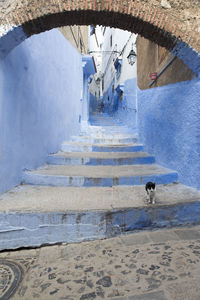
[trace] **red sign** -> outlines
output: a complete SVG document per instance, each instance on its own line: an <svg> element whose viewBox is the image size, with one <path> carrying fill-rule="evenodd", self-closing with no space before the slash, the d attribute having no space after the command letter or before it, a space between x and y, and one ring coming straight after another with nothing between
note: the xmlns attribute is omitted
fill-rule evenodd
<svg viewBox="0 0 200 300"><path fill-rule="evenodd" d="M154 80L157 78L157 73L155 72L151 73L150 72L150 77L153 81Z"/></svg>

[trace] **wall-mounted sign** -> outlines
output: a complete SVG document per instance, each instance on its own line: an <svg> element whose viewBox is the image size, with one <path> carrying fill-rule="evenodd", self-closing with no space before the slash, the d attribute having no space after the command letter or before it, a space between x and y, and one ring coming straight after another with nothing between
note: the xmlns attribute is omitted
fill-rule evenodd
<svg viewBox="0 0 200 300"><path fill-rule="evenodd" d="M155 72L151 73L150 72L150 76L151 80L155 80L157 77L157 73Z"/></svg>

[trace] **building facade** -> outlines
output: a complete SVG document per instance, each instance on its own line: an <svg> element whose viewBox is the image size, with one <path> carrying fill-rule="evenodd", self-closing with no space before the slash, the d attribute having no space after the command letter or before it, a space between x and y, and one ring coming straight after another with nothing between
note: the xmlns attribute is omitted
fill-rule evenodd
<svg viewBox="0 0 200 300"><path fill-rule="evenodd" d="M81 26L75 25L73 26L68 26L60 27L59 29L61 32L65 37L73 46L80 54L88 54L88 31L89 27L87 26Z"/></svg>
<svg viewBox="0 0 200 300"><path fill-rule="evenodd" d="M90 91L93 96L97 96L97 100L99 103L103 103L103 111L109 113L117 113L119 119L122 118L124 113L129 115L129 112L136 112L136 71L137 73L136 62L133 66L129 64L127 57L132 49L136 50L136 35L127 31L101 26L96 26L94 34L90 36L90 40L89 44L90 52L95 58L96 64L98 64L98 70L96 75L90 86ZM136 113L131 123L134 128L136 125ZM98 105L93 105L92 107L93 111ZM92 103L96 103L93 99Z"/></svg>
<svg viewBox="0 0 200 300"><path fill-rule="evenodd" d="M99 48L102 52L101 61L102 66L98 76L101 80L99 86L101 93L101 99L104 104L104 112L115 114L116 118L138 132L140 142L144 144L146 151L155 155L159 163L167 167L178 171L180 180L184 184L200 188L199 181L200 166L199 162L200 136L200 113L199 109L200 87L199 74L194 72L181 60L170 52L154 43L139 36L136 36L126 31L125 32L118 29L100 27L99 29L102 42ZM135 40L137 49L137 60L136 64L132 66L128 64L127 57L132 45L135 45ZM190 61L190 52L187 58Z"/></svg>

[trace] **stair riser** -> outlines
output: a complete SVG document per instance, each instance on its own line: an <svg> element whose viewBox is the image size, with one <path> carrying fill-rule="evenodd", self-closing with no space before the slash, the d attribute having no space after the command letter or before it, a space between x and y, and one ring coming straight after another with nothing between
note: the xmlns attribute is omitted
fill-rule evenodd
<svg viewBox="0 0 200 300"><path fill-rule="evenodd" d="M147 206L139 208L134 208L122 210L102 211L81 212L43 213L19 213L15 212L11 213L0 213L0 227L6 224L7 228L2 233L0 230L0 250L39 246L43 244L52 244L62 242L69 243L113 237L123 234L123 233L164 228L170 228L185 225L195 225L200 224L200 201L197 202L164 206Z"/></svg>
<svg viewBox="0 0 200 300"><path fill-rule="evenodd" d="M61 149L62 151L67 152L136 152L143 151L143 147L142 145L134 146L115 147L115 146L106 147L102 146L101 147L97 146L86 146L78 145L62 144Z"/></svg>
<svg viewBox="0 0 200 300"><path fill-rule="evenodd" d="M57 165L97 165L110 165L114 166L119 165L127 165L146 164L150 164L155 163L155 158L151 156L147 157L135 158L130 158L110 159L106 159L86 158L69 158L61 157L49 156L47 160L47 163Z"/></svg>
<svg viewBox="0 0 200 300"><path fill-rule="evenodd" d="M40 175L26 172L23 177L23 183L26 184L37 185L58 186L62 186L93 187L117 186L120 185L144 185L149 181L156 182L156 184L167 184L177 182L178 176L176 172L172 173L156 175L152 174L152 175L141 176L127 177L105 178L93 178L78 176L58 176Z"/></svg>

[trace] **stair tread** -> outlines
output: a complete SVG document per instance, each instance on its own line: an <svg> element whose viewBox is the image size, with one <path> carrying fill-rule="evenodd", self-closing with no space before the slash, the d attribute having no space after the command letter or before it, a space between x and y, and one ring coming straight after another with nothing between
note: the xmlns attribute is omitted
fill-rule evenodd
<svg viewBox="0 0 200 300"><path fill-rule="evenodd" d="M142 146L143 146L142 144L138 143L118 143L114 144L110 143L109 145L109 143L105 144L95 143L80 142L72 141L67 141L62 143L64 144L62 145L74 145L78 146L95 147L117 147L115 148L125 147Z"/></svg>
<svg viewBox="0 0 200 300"><path fill-rule="evenodd" d="M122 209L136 207L143 207L145 206L151 208L152 206L146 203L146 194L143 186L125 186L103 187L92 187L88 188L84 187L63 187L41 186L24 185L14 188L6 193L5 193L0 196L0 211L3 212L58 212L77 211L100 210L105 210ZM181 203L192 203L200 200L200 192L196 189L180 184L168 184L166 185L161 185L157 186L156 197L156 204L153 206L173 205Z"/></svg>
<svg viewBox="0 0 200 300"><path fill-rule="evenodd" d="M35 170L29 172L33 174L43 175L66 176L80 176L92 178L103 178L101 177L111 178L137 176L142 176L146 175L157 174L176 173L175 171L168 169L156 164L151 164L149 165L132 165L126 166L128 165L116 166L89 166L84 165L80 166L52 165L46 165L39 168Z"/></svg>
<svg viewBox="0 0 200 300"><path fill-rule="evenodd" d="M139 136L136 134L117 134L119 135L113 134L101 134L101 136L99 135L100 136L93 135L95 136L90 135L86 135L72 136L72 138L76 137L88 139L92 138L99 139L116 139L131 138L135 138Z"/></svg>
<svg viewBox="0 0 200 300"><path fill-rule="evenodd" d="M88 158L107 159L113 159L128 158L143 157L147 157L151 156L151 157L153 156L145 152L64 152L60 151L60 152L53 154L49 155L52 156L54 156L70 158Z"/></svg>

